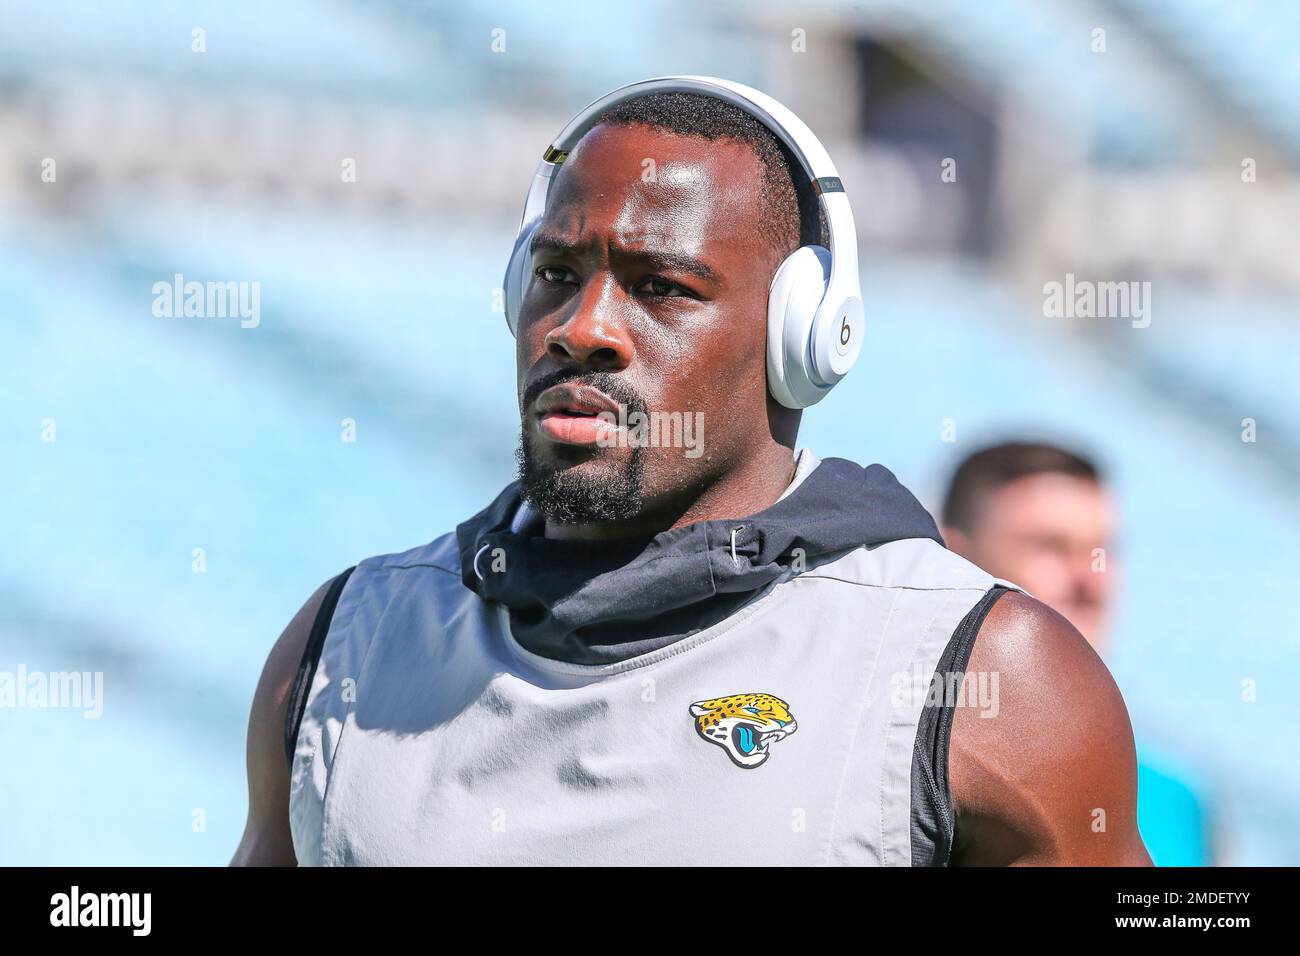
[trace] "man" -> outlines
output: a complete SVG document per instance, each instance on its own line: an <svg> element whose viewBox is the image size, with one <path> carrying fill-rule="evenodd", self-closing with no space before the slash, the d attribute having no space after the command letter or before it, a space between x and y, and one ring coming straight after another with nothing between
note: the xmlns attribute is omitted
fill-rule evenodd
<svg viewBox="0 0 1300 956"><path fill-rule="evenodd" d="M1097 467L1084 456L1048 443L1008 442L975 451L955 469L941 511L944 539L952 550L991 573L1013 580L1067 618L1102 656L1110 650L1110 617L1118 568L1112 548L1116 519L1113 499ZM1166 759L1139 753L1138 821L1146 844L1156 865L1198 866L1210 863L1204 810L1192 789L1179 778L1181 772Z"/></svg>
<svg viewBox="0 0 1300 956"><path fill-rule="evenodd" d="M788 290L787 256L826 265L828 243L849 259L834 176L823 176L719 84L693 80L622 99L593 117L574 147L547 151L558 164L536 229L521 234L530 255L516 313L521 475L482 512L426 547L368 560L313 594L272 649L253 702L248 743L250 814L234 863L259 864L1147 864L1133 818L1135 762L1127 713L1108 672L1066 619L943 549L931 518L887 470L796 451L801 388L769 351L775 298L791 294L794 314L817 305ZM964 671L997 678L997 699L925 706L930 682ZM629 412L703 423L700 445L646 441ZM845 310L821 345L849 344L854 326Z"/></svg>
<svg viewBox="0 0 1300 956"><path fill-rule="evenodd" d="M1106 636L1113 583L1111 544L1115 525L1114 504L1094 465L1080 455L1044 443L1008 442L973 452L954 470L941 511L942 534L949 548L990 573L1010 579L1060 613L1078 629L1100 655L1106 653Z"/></svg>

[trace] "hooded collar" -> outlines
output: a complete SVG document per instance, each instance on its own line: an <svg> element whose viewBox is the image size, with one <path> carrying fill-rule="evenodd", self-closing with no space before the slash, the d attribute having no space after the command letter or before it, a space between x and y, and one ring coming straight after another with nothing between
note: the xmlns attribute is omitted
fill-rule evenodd
<svg viewBox="0 0 1300 956"><path fill-rule="evenodd" d="M523 504L517 482L507 486L487 508L456 528L464 584L485 600L508 608L512 635L527 650L542 657L577 664L610 664L656 650L721 621L791 571L796 558L809 567L826 556L906 538L928 538L943 543L932 518L886 468L877 464L865 468L839 457L818 460L806 449L799 454L795 478L780 499L770 507L746 518L699 522L647 537L610 542L564 541L543 537L540 518Z"/></svg>

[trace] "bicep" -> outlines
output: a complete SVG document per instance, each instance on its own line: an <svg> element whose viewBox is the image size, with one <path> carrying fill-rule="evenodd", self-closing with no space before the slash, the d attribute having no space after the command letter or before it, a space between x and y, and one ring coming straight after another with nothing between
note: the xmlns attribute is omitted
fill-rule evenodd
<svg viewBox="0 0 1300 956"><path fill-rule="evenodd" d="M246 745L246 759L248 786L248 815L243 835L230 865L296 865L289 824L289 773L284 750L284 730L293 682L315 619L329 586L328 581L312 595L290 622L269 653L256 689L250 713Z"/></svg>
<svg viewBox="0 0 1300 956"><path fill-rule="evenodd" d="M1010 593L997 603L986 619L971 654L968 671L984 675L997 690L994 709L958 708L953 721L949 767L957 819L954 859L959 863L970 865L1149 865L1136 823L1136 760L1130 723L1123 700L1107 669L1084 639L1057 613L1024 594Z"/></svg>

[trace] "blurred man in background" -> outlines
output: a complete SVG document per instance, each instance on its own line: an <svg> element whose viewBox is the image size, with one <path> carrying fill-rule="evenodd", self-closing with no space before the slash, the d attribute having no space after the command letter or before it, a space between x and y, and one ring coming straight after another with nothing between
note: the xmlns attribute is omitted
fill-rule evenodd
<svg viewBox="0 0 1300 956"><path fill-rule="evenodd" d="M1097 467L1082 455L1045 443L1009 442L978 450L961 461L951 478L941 510L942 534L949 548L995 576L1012 581L1067 618L1102 657L1109 653L1111 609L1117 582L1112 546L1116 522L1115 502ZM1157 865L1206 865L1210 863L1204 811L1188 784L1144 762L1139 740L1138 823L1148 850Z"/></svg>

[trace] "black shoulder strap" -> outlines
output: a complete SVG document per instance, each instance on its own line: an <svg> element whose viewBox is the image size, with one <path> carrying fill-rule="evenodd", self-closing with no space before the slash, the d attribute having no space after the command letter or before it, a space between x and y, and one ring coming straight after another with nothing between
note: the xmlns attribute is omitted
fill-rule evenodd
<svg viewBox="0 0 1300 956"><path fill-rule="evenodd" d="M911 838L913 866L947 866L954 843L955 823L948 769L948 755L954 709L941 693L937 699L943 702L941 706L924 705L917 730L912 765ZM959 623L937 662L931 685L950 676L955 681L963 680L976 637L985 618L995 602L1010 589L999 584L989 589Z"/></svg>
<svg viewBox="0 0 1300 956"><path fill-rule="evenodd" d="M287 710L284 732L284 742L286 757L291 770L296 747L298 732L305 709L308 695L339 598L347 581L356 566L347 569L331 581L314 620L309 638L298 668Z"/></svg>

